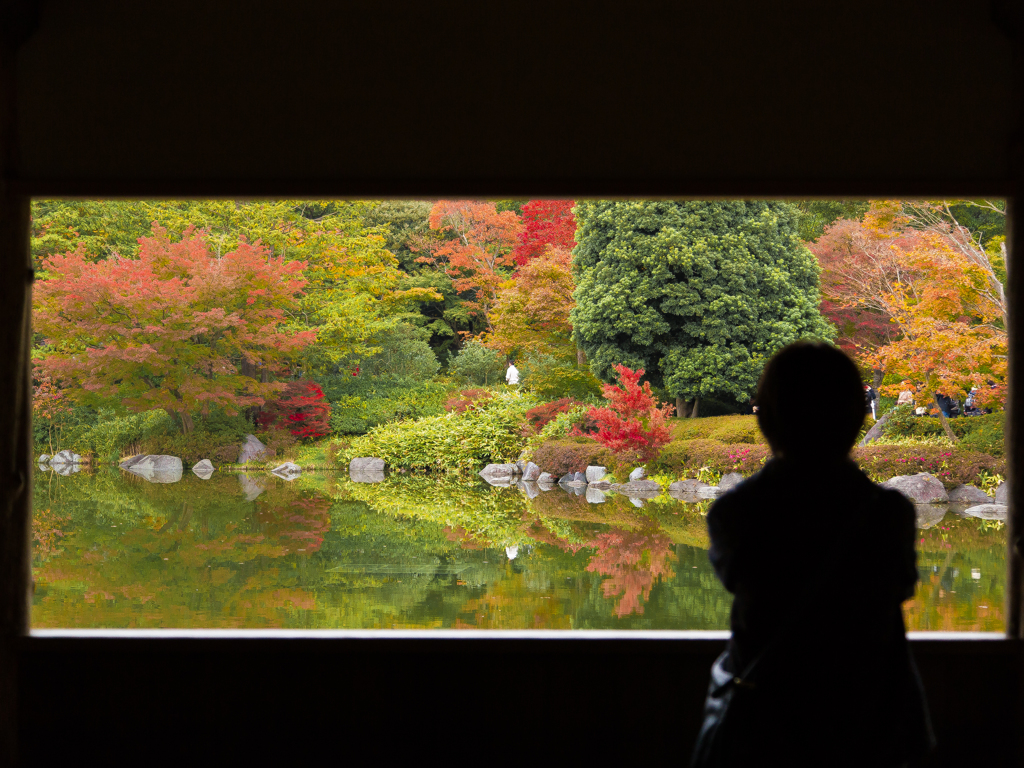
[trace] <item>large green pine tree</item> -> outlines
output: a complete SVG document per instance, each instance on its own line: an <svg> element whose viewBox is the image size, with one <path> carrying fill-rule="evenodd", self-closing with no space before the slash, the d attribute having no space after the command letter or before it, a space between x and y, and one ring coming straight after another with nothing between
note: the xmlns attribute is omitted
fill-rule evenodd
<svg viewBox="0 0 1024 768"><path fill-rule="evenodd" d="M772 201L580 201L575 210L578 228L573 264L577 282L572 320L575 336L598 376L610 381L615 363L647 369L647 378L676 397L679 409L697 416L700 397L730 397L742 403L752 396L766 360L779 349L797 339L832 339L835 331L819 312L818 263L798 237L798 212L792 204Z"/></svg>

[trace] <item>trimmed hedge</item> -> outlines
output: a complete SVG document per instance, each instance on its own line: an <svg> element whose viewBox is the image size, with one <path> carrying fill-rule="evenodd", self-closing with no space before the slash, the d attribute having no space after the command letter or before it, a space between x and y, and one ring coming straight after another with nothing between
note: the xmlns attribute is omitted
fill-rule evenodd
<svg viewBox="0 0 1024 768"><path fill-rule="evenodd" d="M535 452L533 460L542 470L559 477L570 472L584 471L588 465L604 466L614 473L617 464L616 459L610 450L602 446L590 437L568 437L563 439L545 441Z"/></svg>
<svg viewBox="0 0 1024 768"><path fill-rule="evenodd" d="M651 465L652 472L678 475L695 474L704 466L722 473L735 471L745 475L752 474L761 468L763 461L771 454L767 445L751 443L725 443L717 440L705 439L673 441Z"/></svg>
<svg viewBox="0 0 1024 768"><path fill-rule="evenodd" d="M756 415L730 415L725 416L690 419L670 419L673 440L710 439L725 443L767 444L757 424Z"/></svg>

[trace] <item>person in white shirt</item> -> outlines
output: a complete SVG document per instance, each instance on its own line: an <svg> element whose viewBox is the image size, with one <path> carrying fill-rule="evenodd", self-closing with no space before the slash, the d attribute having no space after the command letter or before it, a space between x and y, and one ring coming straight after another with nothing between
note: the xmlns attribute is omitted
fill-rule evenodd
<svg viewBox="0 0 1024 768"><path fill-rule="evenodd" d="M513 363L509 362L506 374L506 382L510 385L518 385L519 381L519 372Z"/></svg>

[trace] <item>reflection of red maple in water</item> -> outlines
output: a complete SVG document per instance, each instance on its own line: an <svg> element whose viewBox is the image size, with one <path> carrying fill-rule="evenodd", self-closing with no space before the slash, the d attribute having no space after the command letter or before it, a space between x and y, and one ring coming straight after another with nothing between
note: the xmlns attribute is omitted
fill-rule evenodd
<svg viewBox="0 0 1024 768"><path fill-rule="evenodd" d="M588 565L586 570L610 577L602 582L604 597L622 596L616 606L615 612L617 616L645 613L640 598L646 601L656 580L663 577L670 578L675 575L669 562L674 554L671 540L666 536L650 529L634 532L617 529L599 535L591 544L598 549Z"/></svg>
<svg viewBox="0 0 1024 768"><path fill-rule="evenodd" d="M324 535L330 528L329 499L316 496L291 500L286 504L259 508L257 518L270 539L279 539L285 550L282 554L288 554L294 552L303 552L307 554L318 551L324 540Z"/></svg>

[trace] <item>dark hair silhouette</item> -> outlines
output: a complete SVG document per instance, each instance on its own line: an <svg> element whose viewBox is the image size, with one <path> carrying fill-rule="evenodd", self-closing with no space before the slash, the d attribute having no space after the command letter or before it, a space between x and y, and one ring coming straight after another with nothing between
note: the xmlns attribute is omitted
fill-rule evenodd
<svg viewBox="0 0 1024 768"><path fill-rule="evenodd" d="M763 372L756 399L759 405L758 424L776 455L811 460L834 460L846 456L855 441L864 419L864 391L859 372L854 363L841 351L827 344L818 342L798 342L784 348L769 361Z"/></svg>

